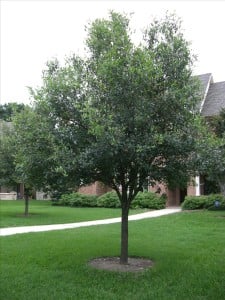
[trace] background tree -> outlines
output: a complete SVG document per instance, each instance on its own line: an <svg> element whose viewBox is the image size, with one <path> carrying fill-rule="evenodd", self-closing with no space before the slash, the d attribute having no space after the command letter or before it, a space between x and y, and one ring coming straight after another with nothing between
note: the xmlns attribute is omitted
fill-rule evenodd
<svg viewBox="0 0 225 300"><path fill-rule="evenodd" d="M224 138L225 130L225 109L222 109L219 115L214 117L213 118L210 123L211 126L213 130L218 138Z"/></svg>
<svg viewBox="0 0 225 300"><path fill-rule="evenodd" d="M17 149L15 157L16 170L18 175L26 185L32 187L36 190L42 190L46 192L65 192L67 188L73 186L74 189L76 182L75 182L69 172L69 149L65 147L61 141L56 139L53 133L55 129L52 125L49 116L41 114L39 110L27 107L24 111L16 115L13 120L14 134L12 138L17 145ZM67 175L62 166L67 167Z"/></svg>
<svg viewBox="0 0 225 300"><path fill-rule="evenodd" d="M24 215L28 217L29 211L29 196L31 196L33 190L31 185L25 184L23 177L19 171L18 165L16 163L16 158L18 151L18 145L15 138L15 133L13 125L11 122L1 122L0 135L0 186L5 186L17 190L19 184L24 184L24 194L25 204Z"/></svg>
<svg viewBox="0 0 225 300"><path fill-rule="evenodd" d="M172 185L182 183L190 173L188 165L188 160L195 146L194 110L196 102L199 98L199 86L192 76L191 66L193 60L188 44L181 33L180 22L173 16L167 16L162 20L153 22L146 31L143 44L138 46L133 45L130 36L129 19L125 16L112 11L108 20L103 19L95 21L89 25L87 43L88 51L86 60L73 56L67 60L64 66L60 66L58 61L49 62L43 74L43 83L42 87L32 92L35 100L35 112L41 115L34 119L38 128L42 117L48 126L30 140L30 127L26 132L20 146L27 144L28 148L24 146L21 162L26 161L22 168L31 181L39 180L28 171L37 165L37 161L33 155L38 147L42 147L37 137L47 133L50 125L51 135L45 141L43 148L43 158L50 163L41 174L45 179L47 173L51 173L57 166L61 169L67 178L72 178L77 185L86 184L96 181L100 181L114 189L120 200L122 209L120 262L125 265L128 261L128 215L130 204L141 189L147 178L166 182ZM63 145L65 152L65 159L58 164L59 145ZM56 144L56 166L53 162L51 149L55 149ZM29 160L32 152L32 160L29 167ZM38 164L42 168L43 159Z"/></svg>
<svg viewBox="0 0 225 300"><path fill-rule="evenodd" d="M198 168L200 172L207 175L208 179L214 181L219 185L220 191L225 196L225 110L221 110L220 114L207 121L203 122L201 129L201 137L199 138L198 153L198 163L199 167Z"/></svg>
<svg viewBox="0 0 225 300"><path fill-rule="evenodd" d="M12 116L16 113L21 112L23 109L24 111L25 105L22 103L19 104L19 103L13 102L15 103L9 103L1 105L0 106L0 119L5 121L10 122L12 120Z"/></svg>
<svg viewBox="0 0 225 300"><path fill-rule="evenodd" d="M18 183L18 179L15 170L15 166L14 162L15 154L16 149L12 139L13 133L13 127L11 122L14 114L18 113L24 110L25 106L24 104L12 103L8 103L0 106L0 185L8 187L16 188Z"/></svg>
<svg viewBox="0 0 225 300"><path fill-rule="evenodd" d="M213 167L216 165L215 172L213 172L219 184L220 188L222 194L225 195L225 109L224 109L220 112L219 116L214 119L213 123L215 131L216 136L218 139L218 144L217 151L219 154L219 158L220 159L216 158L217 165L215 163ZM217 163L220 162L220 164Z"/></svg>
<svg viewBox="0 0 225 300"><path fill-rule="evenodd" d="M0 121L0 186L3 186L16 188L16 187L18 183L18 179L15 173L15 166L14 162L15 154L15 147L14 147L12 142L11 141L11 137L13 133L12 126L12 124L6 122Z"/></svg>

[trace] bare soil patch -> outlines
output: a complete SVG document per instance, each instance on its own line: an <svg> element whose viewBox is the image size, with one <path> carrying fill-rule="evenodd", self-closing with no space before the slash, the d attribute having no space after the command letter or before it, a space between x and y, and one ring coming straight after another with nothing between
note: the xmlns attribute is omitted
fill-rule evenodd
<svg viewBox="0 0 225 300"><path fill-rule="evenodd" d="M102 258L97 258L90 261L89 265L97 269L112 271L123 272L141 272L153 266L153 262L149 259L138 257L130 257L128 260L128 264L122 265L124 264L120 264L120 260L119 257L100 257Z"/></svg>

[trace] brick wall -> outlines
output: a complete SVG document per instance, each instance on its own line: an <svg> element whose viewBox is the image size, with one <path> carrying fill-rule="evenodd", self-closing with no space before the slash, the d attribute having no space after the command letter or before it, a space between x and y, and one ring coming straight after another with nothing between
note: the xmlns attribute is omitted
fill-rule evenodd
<svg viewBox="0 0 225 300"><path fill-rule="evenodd" d="M180 204L180 190L177 188L173 190L168 189L168 188L165 184L161 183L156 183L153 187L149 187L149 191L154 192L154 193L158 192L160 195L165 194L167 195L167 200L166 205L167 207L174 206L179 206Z"/></svg>
<svg viewBox="0 0 225 300"><path fill-rule="evenodd" d="M195 196L196 194L196 187L194 185L190 184L187 188L187 195L190 196Z"/></svg>
<svg viewBox="0 0 225 300"><path fill-rule="evenodd" d="M99 196L104 194L112 190L112 189L103 184L104 183L98 182L93 183L93 184L81 187L78 191L79 193L86 194L96 195Z"/></svg>
<svg viewBox="0 0 225 300"><path fill-rule="evenodd" d="M172 190L168 189L168 187L162 183L155 183L157 184L153 187L149 187L149 191L154 192L159 192L159 194L164 194L164 192L167 196L167 201L166 206L168 207L175 206L179 206L180 204L181 193L179 188L174 189ZM100 182L96 182L92 184L82 187L77 191L84 194L88 194L95 195L99 196L108 192L112 190L112 189ZM196 189L194 185L189 185L187 188L187 195L196 195Z"/></svg>

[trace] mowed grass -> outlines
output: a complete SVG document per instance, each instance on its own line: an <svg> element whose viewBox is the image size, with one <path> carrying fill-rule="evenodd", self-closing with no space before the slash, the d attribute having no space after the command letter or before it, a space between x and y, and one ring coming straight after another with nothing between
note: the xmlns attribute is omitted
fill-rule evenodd
<svg viewBox="0 0 225 300"><path fill-rule="evenodd" d="M21 226L42 225L54 224L67 223L71 223L85 221L103 219L108 218L121 217L121 209L96 208L78 208L64 207L52 206L51 201L42 201L34 200L30 201L29 206L29 216L27 217L24 216L24 200L12 201L8 201L2 200L0 203L0 228L7 227ZM139 213L147 210L141 209L134 209L130 210L130 214Z"/></svg>
<svg viewBox="0 0 225 300"><path fill-rule="evenodd" d="M149 258L154 261L154 267L142 273L122 273L96 270L88 266L88 261L95 257L108 256L118 256L120 241L120 224L115 224L48 232L23 234L0 238L1 246L0 260L1 284L1 299L8 300L54 300L67 300L72 299L76 300L97 299L122 300L126 299L133 300L147 300L151 299L162 300L220 300L225 299L225 212L184 212L172 215L138 221L129 222L130 241L129 252L131 256L139 256Z"/></svg>

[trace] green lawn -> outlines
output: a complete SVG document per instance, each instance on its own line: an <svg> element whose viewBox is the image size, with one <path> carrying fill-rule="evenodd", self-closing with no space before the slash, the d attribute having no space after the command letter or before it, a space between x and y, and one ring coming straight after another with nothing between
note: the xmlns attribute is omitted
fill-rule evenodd
<svg viewBox="0 0 225 300"><path fill-rule="evenodd" d="M156 218L130 222L130 255L151 258L155 263L153 268L138 274L111 272L96 270L89 267L86 263L94 257L109 256L115 256L119 255L120 231L120 224L105 225L59 231L15 235L0 238L1 245L0 258L1 285L0 287L1 299L8 300L67 300L71 299L78 300L122 300L126 299L133 300L215 300L225 300L225 212L184 212L172 215Z"/></svg>
<svg viewBox="0 0 225 300"><path fill-rule="evenodd" d="M122 214L120 209L92 208L78 208L62 207L52 206L50 201L38 201L36 200L30 201L29 207L30 216L24 218L24 201L21 200L17 201L8 201L2 200L0 203L0 228L7 227L22 226L39 225L43 225L65 223L70 223L84 221L94 220L118 217ZM140 213L147 210L141 209L134 210L130 210L130 214Z"/></svg>

